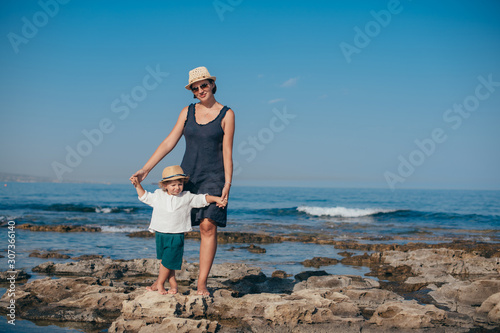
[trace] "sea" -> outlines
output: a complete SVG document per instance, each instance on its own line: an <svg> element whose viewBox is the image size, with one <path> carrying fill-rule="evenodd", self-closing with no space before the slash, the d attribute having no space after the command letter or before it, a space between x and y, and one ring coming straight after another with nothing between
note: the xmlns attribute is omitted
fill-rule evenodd
<svg viewBox="0 0 500 333"><path fill-rule="evenodd" d="M495 243L500 241L500 191L488 190L448 190L328 188L233 186L229 197L227 227L218 231L262 233L274 236L319 235L323 238L364 243L400 243L416 242L437 243L461 239ZM95 254L116 259L155 258L154 238L132 238L126 235L132 232L147 230L153 209L139 201L132 185L126 184L19 183L0 183L0 240L1 270L8 271L8 245L13 233L15 240L15 269L22 269L32 275L31 280L45 277L32 272L32 268L46 261L66 262L72 259L44 259L28 256L34 251L57 251L72 257L88 254ZM250 244L219 244L215 260L216 264L227 262L239 262L258 267L269 277L275 270L282 270L289 274L295 274L316 268L304 267L300 262L316 257L342 258L338 250L329 245L293 242L255 244L265 249L266 253L251 253L245 247ZM100 227L102 232L71 232L65 233L22 230L14 227L27 223L41 225L78 225ZM61 328L53 325L42 326L20 319L14 332L77 332L68 328ZM332 274L353 274L362 276L370 271L367 267L336 265L318 268ZM186 238L184 258L189 262L197 262L199 257L199 240ZM0 330L11 329L5 318L0 317ZM145 189L152 192L158 187L154 184L143 184ZM5 292L6 288L0 288L0 295ZM349 250L357 255L363 252Z"/></svg>

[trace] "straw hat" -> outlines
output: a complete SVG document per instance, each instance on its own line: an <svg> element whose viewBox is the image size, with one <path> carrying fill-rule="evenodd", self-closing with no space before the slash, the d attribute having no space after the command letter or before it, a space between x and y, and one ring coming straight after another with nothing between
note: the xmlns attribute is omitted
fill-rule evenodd
<svg viewBox="0 0 500 333"><path fill-rule="evenodd" d="M170 166L165 168L162 173L162 180L159 182L169 181L173 180L184 179L187 181L189 178L184 172L180 166L176 165L174 166Z"/></svg>
<svg viewBox="0 0 500 333"><path fill-rule="evenodd" d="M190 86L194 83L199 81L211 79L215 81L216 77L215 76L211 76L206 67L202 66L189 71L189 81L188 85L185 86L186 89L191 90Z"/></svg>

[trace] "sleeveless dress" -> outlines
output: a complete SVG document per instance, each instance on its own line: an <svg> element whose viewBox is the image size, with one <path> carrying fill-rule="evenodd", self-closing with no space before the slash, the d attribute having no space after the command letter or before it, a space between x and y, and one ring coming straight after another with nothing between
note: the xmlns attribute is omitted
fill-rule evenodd
<svg viewBox="0 0 500 333"><path fill-rule="evenodd" d="M196 194L202 193L217 196L221 196L225 181L222 145L224 132L221 123L228 109L227 105L223 107L216 118L209 123L201 125L196 122L195 113L195 104L191 104L188 109L187 119L184 125L184 135L186 143L186 150L181 165L182 169L189 177L189 181L185 184L184 189ZM213 203L206 207L197 209L197 208L191 210L191 222L193 227L199 225L202 219L209 218L216 222L217 226L222 227L226 227L227 213L227 206L223 209L218 207Z"/></svg>

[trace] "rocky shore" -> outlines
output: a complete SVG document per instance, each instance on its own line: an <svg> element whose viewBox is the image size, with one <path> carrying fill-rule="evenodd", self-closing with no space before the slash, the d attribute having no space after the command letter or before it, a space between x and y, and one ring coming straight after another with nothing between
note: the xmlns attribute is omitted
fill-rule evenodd
<svg viewBox="0 0 500 333"><path fill-rule="evenodd" d="M162 295L144 289L155 280L159 267L158 259L116 260L95 256L71 258L75 261L60 263L48 261L33 268L33 272L47 277L20 284L16 290L17 317L33 321L40 320L63 323L67 327L79 328L86 332L98 332L103 329L113 332L158 332L166 331L189 332L491 332L500 331L500 245L462 241L437 244L411 243L403 245L393 244L367 244L322 240L314 237L300 241L320 242L344 250L340 264L370 267L369 278L351 275L332 275L320 270L303 272L292 277L282 271L276 271L269 278L259 268L240 263L214 264L209 281L210 297L199 296L194 292L198 270L197 264L185 263L176 276L180 284L178 295ZM283 238L254 234L220 234L228 242L258 244L284 241ZM303 262L304 267L319 267L338 264L338 259L317 257ZM0 300L0 310L5 312L9 299L6 293ZM59 258L59 254L33 253L34 257ZM354 255L348 251L353 249L368 251L362 255ZM248 250L259 251L259 246L249 245Z"/></svg>

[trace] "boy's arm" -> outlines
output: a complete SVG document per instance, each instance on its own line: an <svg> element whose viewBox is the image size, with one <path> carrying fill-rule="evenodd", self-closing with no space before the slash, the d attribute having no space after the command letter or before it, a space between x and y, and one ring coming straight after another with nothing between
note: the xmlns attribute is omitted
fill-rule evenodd
<svg viewBox="0 0 500 333"><path fill-rule="evenodd" d="M145 193L145 191L144 189L140 183L137 177L132 177L131 181L135 188L140 199Z"/></svg>
<svg viewBox="0 0 500 333"><path fill-rule="evenodd" d="M206 201L209 203L216 203L222 207L225 207L227 204L227 199L222 199L221 197L209 195L207 194L205 197Z"/></svg>

